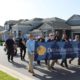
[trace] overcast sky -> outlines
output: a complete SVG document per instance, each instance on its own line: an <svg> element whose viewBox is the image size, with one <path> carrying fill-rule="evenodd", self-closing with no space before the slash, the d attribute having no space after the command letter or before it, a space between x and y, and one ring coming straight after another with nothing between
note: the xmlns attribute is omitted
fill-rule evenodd
<svg viewBox="0 0 80 80"><path fill-rule="evenodd" d="M37 17L43 18L54 17L58 17L63 19L67 19L74 14L79 14L80 16L80 0L0 0L0 25L4 25L4 23L6 20L10 20L23 19L29 19Z"/></svg>

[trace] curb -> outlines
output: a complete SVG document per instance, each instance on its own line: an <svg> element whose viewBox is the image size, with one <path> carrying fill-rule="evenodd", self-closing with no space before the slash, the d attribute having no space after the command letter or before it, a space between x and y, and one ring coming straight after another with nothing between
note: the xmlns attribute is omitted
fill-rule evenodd
<svg viewBox="0 0 80 80"><path fill-rule="evenodd" d="M20 73L16 71L4 66L0 64L0 70L1 70L6 73L20 80L35 80L31 78Z"/></svg>

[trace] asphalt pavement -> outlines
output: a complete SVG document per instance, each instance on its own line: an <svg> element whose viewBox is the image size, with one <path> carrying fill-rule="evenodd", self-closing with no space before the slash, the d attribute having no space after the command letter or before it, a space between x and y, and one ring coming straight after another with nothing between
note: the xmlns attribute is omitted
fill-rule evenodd
<svg viewBox="0 0 80 80"><path fill-rule="evenodd" d="M58 64L55 64L54 69L55 70L48 70L46 64L45 66L44 61L41 62L41 66L37 65L35 61L35 67L34 71L36 75L35 77L33 76L32 75L32 74L28 72L28 57L26 52L26 59L25 57L26 60L25 61L21 61L20 57L20 53L18 49L18 55L14 57L14 63L12 63L8 62L6 52L4 51L4 47L0 46L0 65L1 65L7 68L17 72L23 75L24 76L25 76L33 80L33 79L36 80L80 80L80 66L77 65L77 58L71 63L73 64L69 64L69 69L64 68L66 67L62 67ZM61 62L61 60L58 61ZM24 79L27 80L27 79L28 78Z"/></svg>

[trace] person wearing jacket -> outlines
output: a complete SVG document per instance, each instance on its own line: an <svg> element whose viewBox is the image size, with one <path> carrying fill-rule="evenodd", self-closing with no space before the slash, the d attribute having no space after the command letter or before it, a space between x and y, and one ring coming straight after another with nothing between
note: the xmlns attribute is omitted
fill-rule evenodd
<svg viewBox="0 0 80 80"><path fill-rule="evenodd" d="M61 62L61 66L63 66L64 68L64 63L66 68L68 68L67 59L65 58L67 57L63 58ZM63 33L62 38L62 42L68 42L69 40L66 34L67 33Z"/></svg>

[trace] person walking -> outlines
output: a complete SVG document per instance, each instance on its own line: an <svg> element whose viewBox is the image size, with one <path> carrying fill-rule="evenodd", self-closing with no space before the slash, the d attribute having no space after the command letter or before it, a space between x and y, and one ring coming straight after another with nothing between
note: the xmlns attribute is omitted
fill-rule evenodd
<svg viewBox="0 0 80 80"><path fill-rule="evenodd" d="M41 35L39 39L38 38L37 42L45 42L45 38L44 35ZM40 65L41 65L40 60L37 60L37 64ZM47 60L45 60L45 64L47 64Z"/></svg>
<svg viewBox="0 0 80 80"><path fill-rule="evenodd" d="M26 45L25 41L21 38L20 37L19 42L20 52L21 60L25 60L26 49Z"/></svg>
<svg viewBox="0 0 80 80"><path fill-rule="evenodd" d="M73 42L77 42L75 41L79 42L80 40L79 35L75 35L75 37L73 41ZM74 59L75 58L71 58L69 61L69 64L71 64L71 63ZM78 57L78 65L80 65L80 57Z"/></svg>
<svg viewBox="0 0 80 80"><path fill-rule="evenodd" d="M49 42L54 41L59 42L60 40L60 35L58 31L57 31L54 33L53 34L49 40L48 39ZM55 63L59 64L58 59L54 59L56 60L52 60L51 65L50 64L51 69L55 69L54 68ZM50 36L50 35L49 34L49 36ZM52 39L52 40L51 41L51 39Z"/></svg>
<svg viewBox="0 0 80 80"><path fill-rule="evenodd" d="M8 61L11 62L13 62L14 52L14 47L15 43L13 39L12 40L12 36L9 36L9 37L6 41L5 43L7 50Z"/></svg>
<svg viewBox="0 0 80 80"><path fill-rule="evenodd" d="M61 66L63 66L64 67L63 63L64 64L65 64L66 69L67 68L68 68L67 60L66 56L65 58L63 58L61 62ZM66 34L67 33L63 33L62 38L62 42L68 42L69 40ZM66 48L66 47L65 46L65 48Z"/></svg>
<svg viewBox="0 0 80 80"><path fill-rule="evenodd" d="M52 60L51 64L50 63L51 60L47 60L47 65L49 70L52 69L54 69L54 67L53 67L55 63L55 60ZM48 38L47 42L54 42L55 40L55 33L50 33L49 36L49 40Z"/></svg>
<svg viewBox="0 0 80 80"><path fill-rule="evenodd" d="M29 40L27 40L26 44L28 51L29 63L29 72L31 72L34 77L35 75L33 68L34 55L35 49L35 42L34 37L31 33L29 36Z"/></svg>

